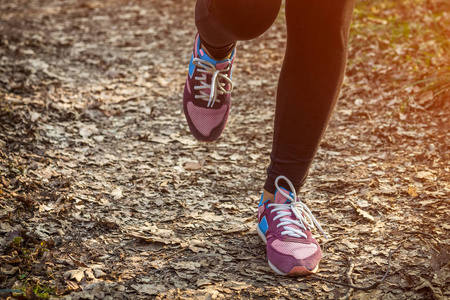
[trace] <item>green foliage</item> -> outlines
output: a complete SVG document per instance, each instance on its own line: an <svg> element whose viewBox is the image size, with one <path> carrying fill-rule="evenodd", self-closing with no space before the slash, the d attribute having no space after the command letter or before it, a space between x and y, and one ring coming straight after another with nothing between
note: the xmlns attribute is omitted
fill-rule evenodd
<svg viewBox="0 0 450 300"><path fill-rule="evenodd" d="M450 92L450 30L450 15L444 11L450 11L450 2L443 0L428 1L424 0L401 0L397 1L389 0L361 0L356 2L351 32L350 46L355 49L355 57L349 60L349 69L361 67L365 65L372 65L371 70L393 78L390 88L418 86L417 92L433 91L434 97L445 94Z"/></svg>
<svg viewBox="0 0 450 300"><path fill-rule="evenodd" d="M49 299L51 295L55 295L55 289L38 283L35 284L31 286L31 290L33 291L34 295L40 299ZM24 293L22 294L27 294L27 290L29 286L30 285L26 285L16 290L15 294Z"/></svg>
<svg viewBox="0 0 450 300"><path fill-rule="evenodd" d="M19 236L13 238L13 243L18 246L19 245L20 245L23 240L23 238Z"/></svg>
<svg viewBox="0 0 450 300"><path fill-rule="evenodd" d="M33 286L33 290L36 296L43 299L48 299L50 296L51 295L55 294L55 292L54 288L38 284L37 284Z"/></svg>

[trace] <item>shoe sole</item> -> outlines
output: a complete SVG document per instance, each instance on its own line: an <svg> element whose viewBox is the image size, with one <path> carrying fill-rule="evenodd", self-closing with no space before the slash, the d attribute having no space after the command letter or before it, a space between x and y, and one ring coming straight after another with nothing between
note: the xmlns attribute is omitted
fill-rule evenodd
<svg viewBox="0 0 450 300"><path fill-rule="evenodd" d="M297 266L291 269L290 272L286 273L282 272L277 268L268 260L268 263L272 270L276 272L277 274L285 276L302 276L312 274L317 272L319 268L319 264L312 270L308 270L306 267L302 266ZM264 243L267 244L267 240L265 236L260 229L258 225L256 227L258 234Z"/></svg>

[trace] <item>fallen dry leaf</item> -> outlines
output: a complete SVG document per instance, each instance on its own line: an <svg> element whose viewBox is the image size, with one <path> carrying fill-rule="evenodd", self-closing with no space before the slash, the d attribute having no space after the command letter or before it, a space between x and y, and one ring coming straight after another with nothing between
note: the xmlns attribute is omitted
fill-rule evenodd
<svg viewBox="0 0 450 300"><path fill-rule="evenodd" d="M79 282L83 279L85 275L84 273L86 269L87 268L83 268L79 269L73 270L68 271L63 274L64 278L69 279L74 279L78 282Z"/></svg>

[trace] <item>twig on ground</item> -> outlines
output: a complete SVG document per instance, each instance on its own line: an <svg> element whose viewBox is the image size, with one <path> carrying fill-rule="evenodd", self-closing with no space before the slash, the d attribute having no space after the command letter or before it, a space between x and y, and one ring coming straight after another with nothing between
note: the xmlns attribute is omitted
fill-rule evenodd
<svg viewBox="0 0 450 300"><path fill-rule="evenodd" d="M312 279L319 280L335 284L337 285L349 287L356 290L363 290L365 291L373 289L377 287L386 279L391 267L391 258L393 254L401 248L404 242L404 240L395 250L391 250L388 257L388 266L386 270L382 279L367 287L357 286L354 285L331 280L317 275L313 275L309 277Z"/></svg>
<svg viewBox="0 0 450 300"><path fill-rule="evenodd" d="M404 233L408 234L419 235L423 235L428 237L432 239L440 246L441 246L441 243L437 238L430 234L421 232L419 231L409 231Z"/></svg>
<svg viewBox="0 0 450 300"><path fill-rule="evenodd" d="M351 276L352 273L355 265L353 261L354 260L348 259L349 265L349 266L346 273L346 278L349 284L353 285L354 284L352 279ZM352 291L353 293L353 288L350 288L347 292L345 296L342 298L341 299L345 300L350 298Z"/></svg>
<svg viewBox="0 0 450 300"><path fill-rule="evenodd" d="M351 271L353 271L354 265L352 268L351 262L346 274L347 279L351 283L345 283L332 280L316 275L312 275L308 278L323 281L331 283L342 286L348 287L355 290L360 290L367 291L375 288L379 286L387 277L389 273L391 266L391 259L393 254L399 250L408 239L404 239L399 245L396 249L390 251L388 258L388 265L383 277L378 281L371 285L366 287L360 286L355 286L352 282L350 277ZM420 232L416 231L409 232L405 232L406 234L423 235L430 237L440 245L441 245L439 241L435 237L430 234ZM350 294L350 289L345 297Z"/></svg>

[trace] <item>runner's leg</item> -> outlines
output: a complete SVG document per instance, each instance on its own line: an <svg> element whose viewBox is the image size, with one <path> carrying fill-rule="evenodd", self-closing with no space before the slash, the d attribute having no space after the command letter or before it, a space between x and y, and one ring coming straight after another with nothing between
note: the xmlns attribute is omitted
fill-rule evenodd
<svg viewBox="0 0 450 300"><path fill-rule="evenodd" d="M257 37L263 33L270 27L277 16L281 4L281 0L197 0L195 14L196 25L200 35L201 43L215 59L224 57L232 51L237 40L249 40Z"/></svg>
<svg viewBox="0 0 450 300"><path fill-rule="evenodd" d="M338 97L344 74L347 57L347 47L350 22L355 0L286 0L287 38L287 48L279 80L277 93L274 135L270 166L267 171L268 176L264 188L270 193L274 193L276 189L274 184L275 180L279 175L283 175L290 179L298 191L306 178L309 168L328 123L331 114Z"/></svg>

